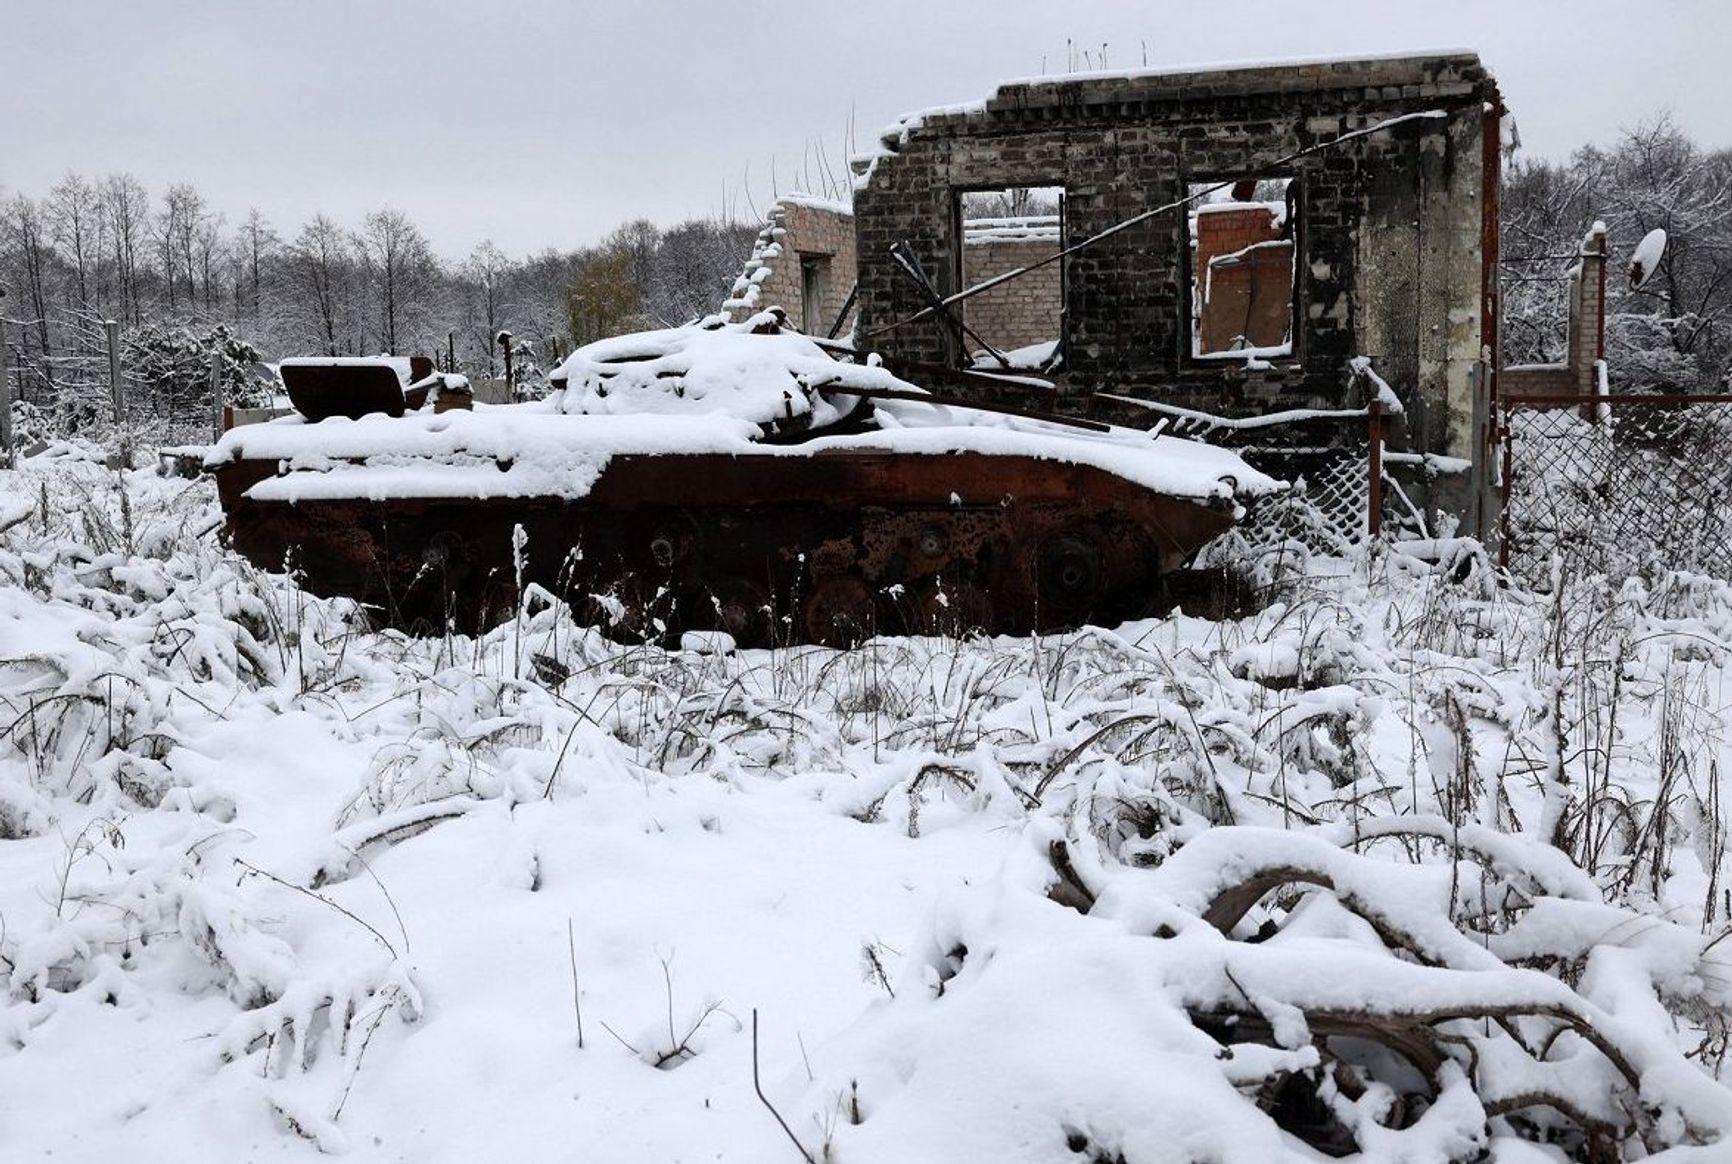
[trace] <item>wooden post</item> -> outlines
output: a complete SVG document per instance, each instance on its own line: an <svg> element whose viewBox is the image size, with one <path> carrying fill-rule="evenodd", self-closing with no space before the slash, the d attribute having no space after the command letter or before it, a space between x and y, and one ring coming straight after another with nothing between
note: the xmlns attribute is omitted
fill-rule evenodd
<svg viewBox="0 0 1732 1164"><path fill-rule="evenodd" d="M6 338L3 311L0 311L0 467L12 467L14 456L14 443L12 422L11 389L9 370L9 350ZM0 307L4 306L5 290L0 288Z"/></svg>
<svg viewBox="0 0 1732 1164"><path fill-rule="evenodd" d="M224 396L222 383L223 355L220 347L212 350L210 364L210 384L212 399L213 442L221 439L224 429Z"/></svg>
<svg viewBox="0 0 1732 1164"><path fill-rule="evenodd" d="M454 345L454 332L448 332L447 353L447 366L445 370L449 373L456 373L457 370L455 362Z"/></svg>
<svg viewBox="0 0 1732 1164"><path fill-rule="evenodd" d="M508 331L503 330L498 333L497 341L504 351L504 363L507 398L508 402L515 400L515 392L512 365L512 334Z"/></svg>
<svg viewBox="0 0 1732 1164"><path fill-rule="evenodd" d="M111 398L114 423L118 426L124 422L124 397L119 346L119 323L114 320L105 320L103 324L108 351Z"/></svg>

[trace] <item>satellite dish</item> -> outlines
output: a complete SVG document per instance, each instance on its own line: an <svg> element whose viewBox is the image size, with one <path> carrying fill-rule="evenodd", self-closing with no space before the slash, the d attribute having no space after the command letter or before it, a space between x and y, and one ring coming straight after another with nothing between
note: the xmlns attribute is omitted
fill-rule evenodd
<svg viewBox="0 0 1732 1164"><path fill-rule="evenodd" d="M1631 289L1640 291L1656 272L1664 255L1668 239L1665 229L1657 228L1646 234L1637 246L1630 261L1628 272Z"/></svg>

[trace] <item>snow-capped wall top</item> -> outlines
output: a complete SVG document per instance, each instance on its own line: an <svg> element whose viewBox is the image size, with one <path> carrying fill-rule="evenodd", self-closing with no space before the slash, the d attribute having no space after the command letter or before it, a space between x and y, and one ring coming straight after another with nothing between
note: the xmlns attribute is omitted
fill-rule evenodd
<svg viewBox="0 0 1732 1164"><path fill-rule="evenodd" d="M998 98L1014 87L1067 84L1082 81L1120 80L1136 81L1188 79L1205 74L1281 74L1300 69L1325 68L1342 77L1344 85L1353 86L1352 75L1371 65L1398 62L1430 62L1453 57L1479 64L1477 53L1470 48L1436 48L1367 54L1347 59L1325 55L1310 55L1204 62L1116 70L1104 69L1020 77L1001 82L993 97Z"/></svg>
<svg viewBox="0 0 1732 1164"><path fill-rule="evenodd" d="M1059 242L1061 235L1060 217L1056 215L1030 215L1011 217L994 217L970 219L963 223L964 245L980 245L1010 242Z"/></svg>
<svg viewBox="0 0 1732 1164"><path fill-rule="evenodd" d="M1248 93L1343 89L1405 90L1408 86L1436 88L1438 74L1446 72L1473 83L1492 81L1476 53L1465 48L1371 54L1348 59L1305 57L1063 73L1013 79L1000 83L986 100L934 106L905 114L879 133L877 147L849 159L857 190L868 182L879 157L895 153L926 125L1000 114L1013 114L1036 107L1075 109L1092 105L1116 106L1128 102L1182 100L1227 88Z"/></svg>
<svg viewBox="0 0 1732 1164"><path fill-rule="evenodd" d="M840 214L852 215L852 202L796 191L778 197L777 204L799 205Z"/></svg>

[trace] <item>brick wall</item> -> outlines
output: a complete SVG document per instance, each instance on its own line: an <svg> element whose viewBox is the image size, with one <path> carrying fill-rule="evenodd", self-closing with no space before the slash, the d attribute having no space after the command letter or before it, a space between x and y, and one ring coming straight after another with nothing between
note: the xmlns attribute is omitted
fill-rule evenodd
<svg viewBox="0 0 1732 1164"><path fill-rule="evenodd" d="M1196 240L1191 302L1196 324L1196 352L1220 354L1236 347L1275 348L1288 342L1292 319L1293 245L1283 237L1281 221L1276 212L1285 207L1234 203L1200 207L1193 219Z"/></svg>
<svg viewBox="0 0 1732 1164"><path fill-rule="evenodd" d="M979 295L963 304L964 319L968 326L994 347L1006 351L1058 339L1062 289L1060 264L1052 264ZM965 245L966 281L972 285L1052 255L1059 244L1056 228L1048 236L1025 241L996 238L973 238Z"/></svg>
<svg viewBox="0 0 1732 1164"><path fill-rule="evenodd" d="M1003 86L981 105L918 114L887 134L876 154L856 161L855 216L860 258L860 324L867 331L915 314L923 303L886 257L890 244L904 240L944 291L956 290L961 267L954 206L958 191L1035 185L1064 187L1068 237L1086 238L1157 205L1183 199L1192 181L1256 175L1292 177L1297 186L1297 324L1293 354L1265 370L1191 355L1189 239L1186 213L1171 212L1140 223L1065 261L1066 392L1109 390L1244 416L1290 406L1338 407L1347 402L1347 360L1364 354L1407 402L1405 438L1413 448L1472 455L1470 372L1481 353L1482 321L1492 308L1483 263L1488 183L1496 183L1497 143L1485 140L1486 105L1498 106L1496 86L1473 54L1457 54L1179 74L1094 75ZM961 357L939 323L921 320L875 339L891 356L956 363ZM1410 119L1292 162L1280 162L1295 151L1403 116Z"/></svg>
<svg viewBox="0 0 1732 1164"><path fill-rule="evenodd" d="M854 221L848 207L795 195L780 199L771 209L753 255L723 308L735 322L774 305L783 308L794 326L806 328L809 305L813 332L827 334L852 291L856 272ZM817 272L818 303L807 305L803 262L813 263ZM845 322L841 334L846 334L849 325Z"/></svg>
<svg viewBox="0 0 1732 1164"><path fill-rule="evenodd" d="M1569 395L1590 394L1599 390L1598 361L1604 357L1606 265L1609 253L1604 223L1596 223L1580 244L1579 257L1570 278L1565 359L1558 364L1513 366L1499 371L1500 392L1511 395Z"/></svg>

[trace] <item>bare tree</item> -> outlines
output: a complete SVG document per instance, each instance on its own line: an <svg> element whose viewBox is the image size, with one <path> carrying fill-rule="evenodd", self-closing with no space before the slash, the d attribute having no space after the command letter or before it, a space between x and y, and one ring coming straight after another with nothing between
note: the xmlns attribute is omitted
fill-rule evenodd
<svg viewBox="0 0 1732 1164"><path fill-rule="evenodd" d="M168 265L173 268L178 262L179 272L185 276L189 311L193 306L197 288L197 268L195 262L196 242L204 226L207 212L203 197L190 184L180 183L170 187L164 199L170 238L168 254L172 256Z"/></svg>
<svg viewBox="0 0 1732 1164"><path fill-rule="evenodd" d="M512 266L506 255L489 239L477 245L458 272L465 309L469 344L485 358L489 378L495 374L495 339L504 324L503 316L507 277Z"/></svg>
<svg viewBox="0 0 1732 1164"><path fill-rule="evenodd" d="M373 315L377 324L377 338L385 351L395 353L424 326L428 295L432 291L437 263L424 236L403 212L390 207L366 215L361 229L353 237Z"/></svg>
<svg viewBox="0 0 1732 1164"><path fill-rule="evenodd" d="M567 299L568 293L576 284L592 251L561 251L548 248L526 259L512 271L509 280L513 330L535 336L542 344L569 341L572 337Z"/></svg>
<svg viewBox="0 0 1732 1164"><path fill-rule="evenodd" d="M640 218L621 225L607 236L598 249L606 255L623 255L625 260L623 270L627 273L640 298L639 311L647 311L652 307L642 292L654 284L656 252L661 241L661 230L646 219ZM653 322L670 325L681 321L658 316L651 316Z"/></svg>
<svg viewBox="0 0 1732 1164"><path fill-rule="evenodd" d="M1667 231L1667 252L1655 276L1638 293L1616 284L1608 311L1609 343L1646 349L1666 348L1687 366L1724 376L1732 343L1732 151L1705 153L1666 116L1632 128L1602 162L1605 178L1598 209L1616 238L1630 245L1655 227Z"/></svg>
<svg viewBox="0 0 1732 1164"><path fill-rule="evenodd" d="M120 317L138 326L143 320L139 273L139 253L145 242L146 225L149 217L149 194L131 174L119 173L107 176L100 186L100 211L111 250Z"/></svg>
<svg viewBox="0 0 1732 1164"><path fill-rule="evenodd" d="M39 204L21 193L7 204L3 222L10 249L17 254L27 309L34 318L25 321L26 333L35 332L40 351L40 379L51 393L55 387L51 361L54 349L51 342L49 270L53 257Z"/></svg>
<svg viewBox="0 0 1732 1164"><path fill-rule="evenodd" d="M77 307L88 310L91 303L91 283L99 251L97 240L100 219L96 191L82 176L70 172L49 191L44 208L52 239L68 263L73 275Z"/></svg>
<svg viewBox="0 0 1732 1164"><path fill-rule="evenodd" d="M166 309L172 314L177 307L177 251L184 211L180 200L175 196L176 188L172 188L163 200L162 209L150 219L151 239L166 298Z"/></svg>
<svg viewBox="0 0 1732 1164"><path fill-rule="evenodd" d="M1567 163L1519 163L1508 170L1500 202L1503 242L1500 269L1504 354L1507 363L1548 362L1562 358L1567 326L1567 288L1580 241L1592 222L1604 220L1614 252L1626 255L1649 230L1663 228L1669 244L1659 269L1638 292L1618 278L1608 282L1607 359L1614 380L1626 387L1681 391L1702 390L1723 382L1732 368L1732 151L1704 152L1664 116L1625 131L1613 145L1580 149Z"/></svg>
<svg viewBox="0 0 1732 1164"><path fill-rule="evenodd" d="M224 216L220 214L205 214L198 220L192 233L191 243L196 260L200 284L203 310L207 315L215 313L221 294L218 277L222 269L225 257L225 245L223 235Z"/></svg>
<svg viewBox="0 0 1732 1164"><path fill-rule="evenodd" d="M675 323L689 321L715 312L750 253L758 230L745 224L706 219L694 219L661 231L645 285L646 313L656 319Z"/></svg>
<svg viewBox="0 0 1732 1164"><path fill-rule="evenodd" d="M352 274L348 238L339 225L321 213L304 226L290 250L288 269L291 292L302 305L311 325L303 331L330 356L340 355L339 330L347 314L347 300Z"/></svg>
<svg viewBox="0 0 1732 1164"><path fill-rule="evenodd" d="M266 263L275 253L281 242L257 207L251 209L239 228L237 254L250 293L247 298L249 317L255 330L262 328L262 302L263 270Z"/></svg>

